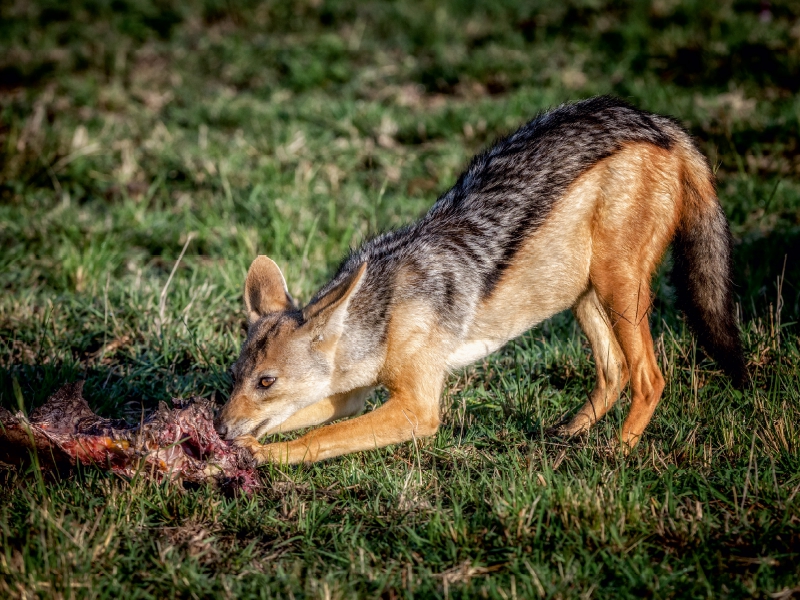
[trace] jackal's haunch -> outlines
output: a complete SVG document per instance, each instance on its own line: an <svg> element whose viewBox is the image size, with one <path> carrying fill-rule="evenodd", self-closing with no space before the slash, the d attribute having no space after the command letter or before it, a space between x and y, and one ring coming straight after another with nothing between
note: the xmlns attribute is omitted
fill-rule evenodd
<svg viewBox="0 0 800 600"><path fill-rule="evenodd" d="M732 303L729 228L717 199L709 165L683 129L672 119L639 111L616 99L602 97L560 107L541 115L472 160L465 172L418 223L375 237L346 258L331 281L301 310L294 304L277 264L261 255L250 266L243 293L250 326L240 357L233 367L236 387L218 419L218 431L250 449L259 461L310 462L435 434L439 425L439 399L448 372L480 359L555 313L571 307L590 342L597 369L597 384L584 406L562 430L570 436L587 430L611 408L624 386L631 384L631 408L621 430L621 443L630 448L640 439L661 397L665 382L656 363L648 321L651 278L669 243L673 243L675 280L685 313L700 342L738 385L747 379ZM260 445L257 436L311 426L360 413L371 389L380 384L388 388L390 399L372 412L311 431L294 441Z"/></svg>

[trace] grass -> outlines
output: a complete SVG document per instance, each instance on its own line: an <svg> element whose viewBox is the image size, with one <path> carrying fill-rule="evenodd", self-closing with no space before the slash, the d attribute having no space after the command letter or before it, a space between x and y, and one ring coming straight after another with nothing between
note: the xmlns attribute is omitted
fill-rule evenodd
<svg viewBox="0 0 800 600"><path fill-rule="evenodd" d="M457 0L416 3L326 1L253 3L77 0L5 3L0 12L0 404L30 411L64 382L85 378L87 398L102 414L137 418L142 409L180 394L226 397L232 385L226 371L242 340L241 290L247 266L257 253L267 253L283 267L292 293L307 300L348 248L377 231L416 219L453 181L472 153L548 106L601 93L615 93L646 109L675 115L688 126L717 169L720 197L735 236L737 299L753 386L739 394L695 346L675 309L666 273L657 277L653 323L659 360L669 382L644 442L626 459L612 447L626 407L623 401L586 438L565 444L548 438L543 430L582 404L594 380L587 344L570 315L560 315L450 379L443 400L444 424L435 438L297 468L264 468L265 489L251 497L226 498L211 488L189 490L82 469L68 477L44 478L32 468L0 470L0 595L12 597L468 597L790 597L800 589L800 218L800 16L793 2L494 2L485 6ZM187 240L187 252L167 281Z"/></svg>

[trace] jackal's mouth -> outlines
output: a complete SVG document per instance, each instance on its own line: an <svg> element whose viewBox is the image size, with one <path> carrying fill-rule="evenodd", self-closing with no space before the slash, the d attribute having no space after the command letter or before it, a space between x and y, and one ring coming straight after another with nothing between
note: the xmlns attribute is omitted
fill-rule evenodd
<svg viewBox="0 0 800 600"><path fill-rule="evenodd" d="M216 425L216 429L221 438L227 441L231 441L241 436L250 435L256 438L260 438L272 427L273 417L269 417L254 424L252 420L239 420L232 423L227 423L220 420Z"/></svg>
<svg viewBox="0 0 800 600"><path fill-rule="evenodd" d="M248 422L243 422L242 420L238 420L232 423L223 421L218 419L215 425L215 429L221 438L226 441L231 441L240 436L248 434L252 429L246 426Z"/></svg>
<svg viewBox="0 0 800 600"><path fill-rule="evenodd" d="M252 431L252 436L258 439L265 435L266 435L267 431L272 428L272 424L274 420L271 416L258 424Z"/></svg>

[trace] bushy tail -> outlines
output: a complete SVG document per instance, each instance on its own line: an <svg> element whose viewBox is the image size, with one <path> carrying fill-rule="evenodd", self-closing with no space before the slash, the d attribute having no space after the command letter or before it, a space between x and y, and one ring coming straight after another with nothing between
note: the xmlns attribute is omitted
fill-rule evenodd
<svg viewBox="0 0 800 600"><path fill-rule="evenodd" d="M731 253L732 241L727 221L716 196L710 174L704 163L702 168L689 173L684 183L684 215L673 243L674 266L673 278L678 294L678 301L701 345L741 390L749 380L734 312L731 275L732 267Z"/></svg>

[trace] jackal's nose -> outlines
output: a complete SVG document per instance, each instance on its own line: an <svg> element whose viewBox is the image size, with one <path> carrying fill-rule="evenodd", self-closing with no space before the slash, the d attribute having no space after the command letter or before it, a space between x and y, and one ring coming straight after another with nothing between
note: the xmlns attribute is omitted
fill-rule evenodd
<svg viewBox="0 0 800 600"><path fill-rule="evenodd" d="M215 421L215 428L220 438L225 439L228 432L228 425L220 420L218 417Z"/></svg>

